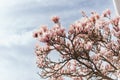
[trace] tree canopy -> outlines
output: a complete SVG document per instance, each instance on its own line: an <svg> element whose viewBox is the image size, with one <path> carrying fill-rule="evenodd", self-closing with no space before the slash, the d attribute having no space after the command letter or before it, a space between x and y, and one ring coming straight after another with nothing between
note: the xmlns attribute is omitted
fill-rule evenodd
<svg viewBox="0 0 120 80"><path fill-rule="evenodd" d="M52 21L56 24L50 29L45 25L43 25L33 33L34 38L36 38L40 43L37 44L35 50L36 55L37 59L37 65L40 69L41 70L39 74L42 78L47 78L50 80L63 80L67 77L73 80L100 80L111 80L120 78L120 17L116 17L112 19L110 10L106 10L100 15L96 12L91 12L91 16L87 16L85 12L81 12L83 17L71 24L68 29L65 29L61 24L58 16L56 16L52 17ZM59 55L59 57L53 56L59 59L55 61L53 61L49 56L52 52L54 50L58 53L53 53Z"/></svg>

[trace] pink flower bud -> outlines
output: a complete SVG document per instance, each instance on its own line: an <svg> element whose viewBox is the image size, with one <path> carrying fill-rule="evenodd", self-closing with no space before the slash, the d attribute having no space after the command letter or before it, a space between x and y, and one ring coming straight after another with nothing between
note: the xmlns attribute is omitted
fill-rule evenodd
<svg viewBox="0 0 120 80"><path fill-rule="evenodd" d="M58 23L59 21L59 17L58 16L54 16L53 15L52 20L54 23Z"/></svg>
<svg viewBox="0 0 120 80"><path fill-rule="evenodd" d="M107 8L106 12L109 16L111 13L112 12L108 9Z"/></svg>
<svg viewBox="0 0 120 80"><path fill-rule="evenodd" d="M108 8L107 10L104 11L102 15L102 17L105 17L110 16L111 12Z"/></svg>
<svg viewBox="0 0 120 80"><path fill-rule="evenodd" d="M91 50L92 48L92 42L87 42L86 46L85 44L85 49L87 50Z"/></svg>
<svg viewBox="0 0 120 80"><path fill-rule="evenodd" d="M37 38L38 37L38 33L36 32L34 32L33 35L34 38Z"/></svg>
<svg viewBox="0 0 120 80"><path fill-rule="evenodd" d="M47 32L48 30L47 26L46 25L42 25L40 28L43 32Z"/></svg>

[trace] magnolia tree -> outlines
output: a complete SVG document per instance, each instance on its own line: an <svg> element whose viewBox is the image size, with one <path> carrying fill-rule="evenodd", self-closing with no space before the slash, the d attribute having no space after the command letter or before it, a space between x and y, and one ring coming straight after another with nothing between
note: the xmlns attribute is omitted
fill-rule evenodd
<svg viewBox="0 0 120 80"><path fill-rule="evenodd" d="M85 12L81 12L83 17L79 20L70 25L69 29L66 29L60 24L59 17L55 16L51 20L56 24L50 29L48 29L48 27L44 25L39 28L39 29L35 31L33 35L39 42L36 46L35 51L37 59L37 65L40 69L41 70L39 74L42 78L48 78L48 80L64 80L68 78L70 79L68 80L112 80L116 79L118 80L120 77L120 23L120 17L111 18L111 14L110 10L106 10L100 16L99 14L95 12L91 12L91 15L89 16L86 15ZM57 60L53 60L54 57L58 59ZM58 54L55 57L54 54ZM53 57L50 57L51 54Z"/></svg>

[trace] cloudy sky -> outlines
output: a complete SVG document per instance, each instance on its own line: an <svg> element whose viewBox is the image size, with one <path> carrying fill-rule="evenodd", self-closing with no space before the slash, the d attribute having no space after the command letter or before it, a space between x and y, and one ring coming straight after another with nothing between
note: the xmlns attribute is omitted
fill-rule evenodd
<svg viewBox="0 0 120 80"><path fill-rule="evenodd" d="M35 60L34 49L34 45L36 42L36 40L32 38L32 32L36 29L41 25L44 24L48 24L50 27L52 24L50 20L51 16L56 15L60 16L61 18L61 23L66 27L74 21L80 18L80 11L83 10L87 12L94 11L98 11L96 12L102 13L102 11L108 8L111 9L112 13L115 14L114 8L113 5L112 0L57 0L59 1L55 0L0 0L0 80L41 80L37 74L38 70L36 66Z"/></svg>

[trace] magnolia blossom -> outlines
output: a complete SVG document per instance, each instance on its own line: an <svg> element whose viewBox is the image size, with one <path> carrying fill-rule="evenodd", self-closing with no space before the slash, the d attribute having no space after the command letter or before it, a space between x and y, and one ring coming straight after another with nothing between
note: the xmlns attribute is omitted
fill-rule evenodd
<svg viewBox="0 0 120 80"><path fill-rule="evenodd" d="M92 42L87 42L86 46L85 44L85 49L87 50L91 50L93 45L92 46Z"/></svg>
<svg viewBox="0 0 120 80"><path fill-rule="evenodd" d="M69 26L67 30L63 27L61 25L59 19L61 19L57 16L53 16L52 21L56 24L50 29L48 29L48 27L44 25L43 25L33 33L33 37L37 39L40 43L37 44L35 50L37 61L36 60L37 65L41 70L39 75L43 78L47 78L49 80L67 80L68 77L71 80L119 80L120 78L120 17L111 18L111 11L109 10L105 10L100 16L99 14L95 12L91 12L91 16L87 16L85 12L82 12L83 16L83 17L73 23Z"/></svg>
<svg viewBox="0 0 120 80"><path fill-rule="evenodd" d="M103 17L107 17L111 15L111 11L108 9L104 11L102 15Z"/></svg>
<svg viewBox="0 0 120 80"><path fill-rule="evenodd" d="M58 23L59 21L59 17L58 16L54 16L53 18L52 16L52 20L54 23Z"/></svg>

